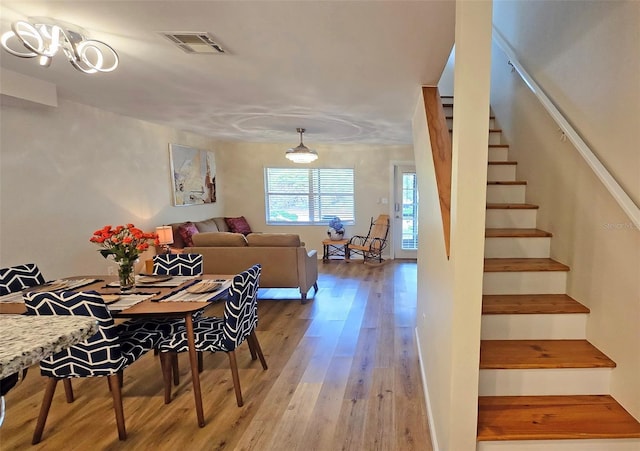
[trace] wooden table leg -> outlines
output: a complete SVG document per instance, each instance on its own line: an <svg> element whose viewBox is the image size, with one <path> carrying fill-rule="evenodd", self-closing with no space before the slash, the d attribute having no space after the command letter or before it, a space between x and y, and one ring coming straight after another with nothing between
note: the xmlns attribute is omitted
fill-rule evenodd
<svg viewBox="0 0 640 451"><path fill-rule="evenodd" d="M198 360L195 345L194 331L193 326L192 315L188 314L185 318L185 322L188 342L189 350L189 356L191 368L194 397L195 401L198 424L201 428L205 426L200 383L198 367Z"/></svg>

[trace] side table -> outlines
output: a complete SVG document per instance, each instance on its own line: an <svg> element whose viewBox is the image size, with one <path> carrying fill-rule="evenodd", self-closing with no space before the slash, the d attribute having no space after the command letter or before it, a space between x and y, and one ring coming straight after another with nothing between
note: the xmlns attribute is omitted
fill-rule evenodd
<svg viewBox="0 0 640 451"><path fill-rule="evenodd" d="M331 260L331 257L338 257L340 260L345 258L347 244L349 243L349 239L334 240L326 239L322 241L324 250L323 253L323 262L327 262Z"/></svg>

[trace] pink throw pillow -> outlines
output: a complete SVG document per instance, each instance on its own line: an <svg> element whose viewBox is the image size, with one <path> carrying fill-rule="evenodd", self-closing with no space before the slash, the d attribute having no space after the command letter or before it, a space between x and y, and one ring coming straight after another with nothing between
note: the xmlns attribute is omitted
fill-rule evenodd
<svg viewBox="0 0 640 451"><path fill-rule="evenodd" d="M193 242L192 237L195 234L199 233L199 232L195 225L191 222L186 222L178 227L178 232L184 241L185 247L189 247L193 246Z"/></svg>
<svg viewBox="0 0 640 451"><path fill-rule="evenodd" d="M252 233L251 229L244 216L239 217L231 218L225 218L225 222L226 222L231 232L238 233L245 235Z"/></svg>

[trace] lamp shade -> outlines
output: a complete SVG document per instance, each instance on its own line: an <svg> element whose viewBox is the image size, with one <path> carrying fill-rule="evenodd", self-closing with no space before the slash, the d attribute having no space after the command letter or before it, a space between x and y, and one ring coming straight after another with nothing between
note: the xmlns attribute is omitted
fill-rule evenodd
<svg viewBox="0 0 640 451"><path fill-rule="evenodd" d="M317 151L310 149L304 145L302 140L302 136L305 131L305 128L298 128L297 131L300 135L300 143L297 147L286 150L286 158L295 163L309 163L316 160L318 157Z"/></svg>
<svg viewBox="0 0 640 451"><path fill-rule="evenodd" d="M158 236L158 241L160 245L174 244L173 233L171 226L160 226L156 228L156 233Z"/></svg>

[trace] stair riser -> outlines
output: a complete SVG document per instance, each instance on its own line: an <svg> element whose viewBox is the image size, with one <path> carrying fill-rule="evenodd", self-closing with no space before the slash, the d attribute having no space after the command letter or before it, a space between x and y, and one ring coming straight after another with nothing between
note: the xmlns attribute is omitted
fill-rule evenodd
<svg viewBox="0 0 640 451"><path fill-rule="evenodd" d="M509 165L488 165L487 176L488 181L516 181L516 165L511 164Z"/></svg>
<svg viewBox="0 0 640 451"><path fill-rule="evenodd" d="M595 395L608 392L612 368L560 368L558 369L520 369L480 370L479 381L479 396L516 396L539 395Z"/></svg>
<svg viewBox="0 0 640 451"><path fill-rule="evenodd" d="M495 315L483 314L481 325L481 340L527 340L550 339L586 339L586 328L587 314L505 314Z"/></svg>
<svg viewBox="0 0 640 451"><path fill-rule="evenodd" d="M488 209L486 212L486 228L536 228L537 210L533 209L512 210L506 209Z"/></svg>
<svg viewBox="0 0 640 451"><path fill-rule="evenodd" d="M487 203L525 203L525 197L526 185L487 185Z"/></svg>
<svg viewBox="0 0 640 451"><path fill-rule="evenodd" d="M476 451L638 451L640 448L640 439L602 439L600 440L541 440L519 441L481 441L477 443Z"/></svg>
<svg viewBox="0 0 640 451"><path fill-rule="evenodd" d="M549 258L550 254L550 237L540 237L532 238L522 237L504 238L485 238L485 250L484 254L485 258Z"/></svg>
<svg viewBox="0 0 640 451"><path fill-rule="evenodd" d="M499 144L503 143L501 141L502 133L500 132L493 131L489 131L489 138L488 143L491 144Z"/></svg>
<svg viewBox="0 0 640 451"><path fill-rule="evenodd" d="M532 271L530 272L485 272L483 276L483 294L528 294L532 293L545 294L562 294L566 292L566 272L562 271L550 271L540 272Z"/></svg>
<svg viewBox="0 0 640 451"><path fill-rule="evenodd" d="M508 159L508 148L503 147L499 147L497 148L489 148L489 152L488 157L489 161L507 161Z"/></svg>

